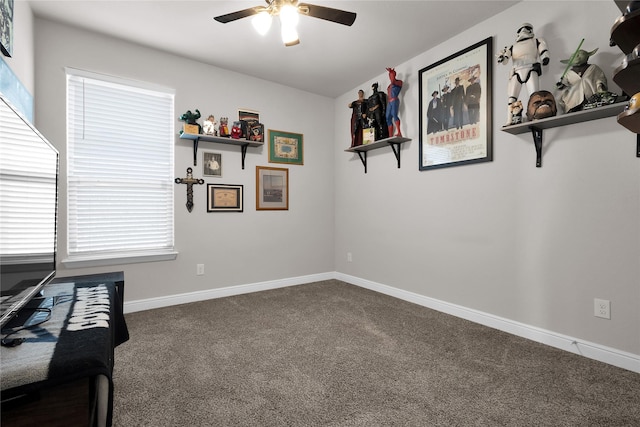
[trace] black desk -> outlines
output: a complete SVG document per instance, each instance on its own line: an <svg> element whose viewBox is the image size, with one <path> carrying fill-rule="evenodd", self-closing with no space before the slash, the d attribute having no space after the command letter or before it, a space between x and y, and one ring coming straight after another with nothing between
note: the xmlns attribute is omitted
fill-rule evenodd
<svg viewBox="0 0 640 427"><path fill-rule="evenodd" d="M52 298L51 318L41 325L18 333L15 337L24 338L24 342L16 347L0 347L0 370L2 377L2 426L15 425L110 426L112 418L114 347L128 340L128 332L123 314L124 274L119 272L104 274L58 278L43 288L43 297Z"/></svg>

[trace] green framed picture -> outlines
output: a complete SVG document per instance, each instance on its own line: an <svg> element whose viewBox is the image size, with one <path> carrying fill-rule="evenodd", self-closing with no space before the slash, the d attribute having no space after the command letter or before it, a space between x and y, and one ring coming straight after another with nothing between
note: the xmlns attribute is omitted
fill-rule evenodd
<svg viewBox="0 0 640 427"><path fill-rule="evenodd" d="M269 163L280 163L298 165L303 165L303 135L301 134L268 129L269 139Z"/></svg>

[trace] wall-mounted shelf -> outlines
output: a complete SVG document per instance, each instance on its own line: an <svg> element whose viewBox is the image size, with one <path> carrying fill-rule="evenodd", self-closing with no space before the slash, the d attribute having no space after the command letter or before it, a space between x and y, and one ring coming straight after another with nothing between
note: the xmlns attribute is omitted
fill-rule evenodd
<svg viewBox="0 0 640 427"><path fill-rule="evenodd" d="M640 92L640 61L636 47L640 45L640 10L636 10L621 16L616 20L611 29L610 46L617 46L627 55L620 66L614 72L613 80L630 96ZM636 134L636 157L640 158L640 111L633 114L628 111L624 111L617 116L618 123ZM626 9L621 8L624 14Z"/></svg>
<svg viewBox="0 0 640 427"><path fill-rule="evenodd" d="M627 103L625 102L619 102L617 103L595 108L532 121L502 127L502 131L516 135L531 131L532 133L537 156L536 161L536 167L541 167L542 163L541 158L543 129L547 129L562 126L588 121L615 116L623 111Z"/></svg>
<svg viewBox="0 0 640 427"><path fill-rule="evenodd" d="M364 172L367 173L367 152L376 149L388 146L391 146L397 161L397 167L401 168L400 158L401 158L400 154L401 144L412 140L410 138L398 137L390 137L368 144L352 147L345 150L347 152L354 152L358 154L364 166Z"/></svg>
<svg viewBox="0 0 640 427"><path fill-rule="evenodd" d="M627 110L626 110L622 112L617 116L618 123L622 125L632 132L640 134L640 113L633 113Z"/></svg>
<svg viewBox="0 0 640 427"><path fill-rule="evenodd" d="M204 141L228 145L241 146L242 160L241 158L242 169L244 169L246 153L248 147L258 147L264 145L264 142L251 141L244 139L235 139L228 137L222 137L200 134L195 134L183 133L179 135L181 139L193 140L194 166L197 166L197 153L199 141Z"/></svg>
<svg viewBox="0 0 640 427"><path fill-rule="evenodd" d="M640 38L640 10L636 10L628 14L620 16L614 23L611 29L610 38L610 46L618 46L625 54L629 54L638 45Z"/></svg>
<svg viewBox="0 0 640 427"><path fill-rule="evenodd" d="M640 58L636 58L629 61L625 58L622 64L614 70L613 81L631 96L640 91Z"/></svg>

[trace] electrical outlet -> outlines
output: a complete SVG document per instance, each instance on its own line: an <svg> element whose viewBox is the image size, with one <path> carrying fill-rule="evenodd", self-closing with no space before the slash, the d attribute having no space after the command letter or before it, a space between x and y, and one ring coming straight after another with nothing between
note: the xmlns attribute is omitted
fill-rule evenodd
<svg viewBox="0 0 640 427"><path fill-rule="evenodd" d="M610 301L602 299L594 298L594 316L606 319L611 319L610 310Z"/></svg>
<svg viewBox="0 0 640 427"><path fill-rule="evenodd" d="M204 264L197 264L197 270L196 274L200 276L203 275L204 275Z"/></svg>
<svg viewBox="0 0 640 427"><path fill-rule="evenodd" d="M352 260L352 254L353 253L349 252L347 254L347 260L348 262L352 262L353 258Z"/></svg>

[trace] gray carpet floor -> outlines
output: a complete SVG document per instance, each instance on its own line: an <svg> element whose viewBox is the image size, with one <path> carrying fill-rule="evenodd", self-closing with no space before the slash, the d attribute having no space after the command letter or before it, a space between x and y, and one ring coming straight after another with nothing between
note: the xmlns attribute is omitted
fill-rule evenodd
<svg viewBox="0 0 640 427"><path fill-rule="evenodd" d="M521 426L640 426L640 375L358 287L332 280L128 314L131 340L116 348L115 367L114 426Z"/></svg>

